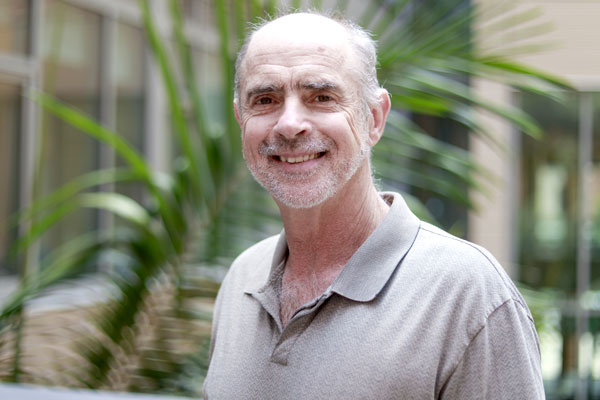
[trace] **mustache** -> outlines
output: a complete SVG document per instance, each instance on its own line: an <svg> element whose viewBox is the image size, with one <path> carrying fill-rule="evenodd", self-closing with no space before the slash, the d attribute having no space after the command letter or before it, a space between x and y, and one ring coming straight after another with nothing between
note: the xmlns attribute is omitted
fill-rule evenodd
<svg viewBox="0 0 600 400"><path fill-rule="evenodd" d="M303 136L291 139L282 136L278 136L269 140L265 140L259 144L258 151L259 154L265 156L272 156L287 152L318 153L327 151L333 147L333 141L328 138L318 138Z"/></svg>

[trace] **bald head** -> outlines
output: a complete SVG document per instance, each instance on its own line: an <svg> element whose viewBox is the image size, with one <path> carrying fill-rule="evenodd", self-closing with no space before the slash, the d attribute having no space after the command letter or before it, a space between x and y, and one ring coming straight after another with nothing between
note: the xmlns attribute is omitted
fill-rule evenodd
<svg viewBox="0 0 600 400"><path fill-rule="evenodd" d="M294 47L298 46L302 46L306 43L321 43L329 45L343 45L348 46L350 40L348 31L338 22L318 14L298 13L283 16L267 23L253 33L248 49L249 54L253 43L259 41L268 43L272 46L278 46L282 41L286 41L286 46L290 45Z"/></svg>
<svg viewBox="0 0 600 400"><path fill-rule="evenodd" d="M286 15L260 25L249 34L238 55L235 74L235 96L238 103L240 90L243 82L246 78L245 74L247 60L251 58L256 44L260 43L262 48L267 47L274 51L295 47L300 49L317 44L317 50L327 51L334 48L346 53L345 63L352 66L355 71L355 78L360 88L362 100L367 107L378 102L379 87L376 74L376 55L375 44L366 31L349 21L345 20L335 20L322 15L309 13L296 13Z"/></svg>

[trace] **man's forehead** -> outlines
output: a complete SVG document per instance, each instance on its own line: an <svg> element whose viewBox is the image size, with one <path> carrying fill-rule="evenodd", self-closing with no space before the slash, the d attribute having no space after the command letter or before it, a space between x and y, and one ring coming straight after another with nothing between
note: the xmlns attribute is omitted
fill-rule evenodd
<svg viewBox="0 0 600 400"><path fill-rule="evenodd" d="M293 58L295 52L302 55L309 51L317 57L320 55L335 54L341 55L348 52L350 48L349 35L345 28L338 22L322 16L310 14L291 14L270 22L253 34L247 49L245 60L251 63L257 58L261 58L263 63L265 58L275 55L283 50Z"/></svg>
<svg viewBox="0 0 600 400"><path fill-rule="evenodd" d="M325 42L347 37L346 29L338 22L329 18L317 14L299 13L287 15L274 20L268 23L253 34L253 41L266 38L279 39L291 39L305 40L318 39Z"/></svg>

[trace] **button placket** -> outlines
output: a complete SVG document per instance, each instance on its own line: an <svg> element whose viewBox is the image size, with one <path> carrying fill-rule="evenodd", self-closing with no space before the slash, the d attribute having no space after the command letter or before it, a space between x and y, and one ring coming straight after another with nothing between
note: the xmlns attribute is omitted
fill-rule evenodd
<svg viewBox="0 0 600 400"><path fill-rule="evenodd" d="M319 309L332 293L328 291L316 299L299 309L290 320L284 329L271 355L271 361L278 364L287 365L289 355L293 347L297 340L308 327L317 314Z"/></svg>

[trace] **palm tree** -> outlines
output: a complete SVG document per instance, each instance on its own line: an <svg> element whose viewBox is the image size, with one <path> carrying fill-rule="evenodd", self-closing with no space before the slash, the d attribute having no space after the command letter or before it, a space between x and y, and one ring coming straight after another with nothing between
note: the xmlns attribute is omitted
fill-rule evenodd
<svg viewBox="0 0 600 400"><path fill-rule="evenodd" d="M111 147L126 163L127 167L92 172L77 178L20 212L18 222L30 227L15 245L16 253L26 252L48 229L76 209L95 208L115 215L114 224L105 230L71 239L39 261L38 274L27 279L0 311L0 374L4 380L102 388L197 395L206 367L206 346L209 336L210 305L218 288L219 274L231 259L248 245L280 229L275 205L250 177L241 158L239 132L231 108L233 92L232 78L235 53L233 43L241 44L248 22L276 13L278 1L232 1L234 7L227 12L224 1L213 2L220 41L220 61L226 77L222 85L225 94L222 106L224 119L211 120L202 103L203 91L196 81L189 44L184 33L184 21L178 0L168 0L184 85L177 84L173 62L166 54L165 44L158 32L147 0L139 0L147 39L162 76L180 156L174 162L172 174L158 174L125 139L60 101L40 92L31 95L39 104L73 126ZM485 127L479 124L474 111L481 108L507 119L527 134L538 135L537 124L519 110L495 105L471 93L468 81L474 77L497 80L521 89L538 91L546 86L565 87L561 81L515 63L500 54L480 54L476 49L470 27L475 18L503 19L502 10L478 10L466 0L418 1L369 0L360 12L348 7L348 1L338 0L334 7L339 13L350 15L373 32L379 43L380 79L392 94L393 107L382 143L374 150L373 161L379 182L385 187L403 192L423 218L433 219L418 200L434 195L463 208L472 207L466 188L480 188L490 173L470 159L465 147L442 141L425 132L423 121L449 121L462 132L489 137ZM82 326L60 331L69 338L58 347L61 356L43 364L43 370L28 361L34 354L28 347L28 338L40 335L40 324L26 313L28 302L60 284L82 281L90 264L110 264L109 272L102 274L107 293L101 301L77 311ZM142 203L118 192L88 190L107 184L130 181L142 183L147 201ZM219 124L224 135L212 135L209 127ZM301 1L291 1L292 8L301 8ZM321 9L320 1L312 1L313 8Z"/></svg>

